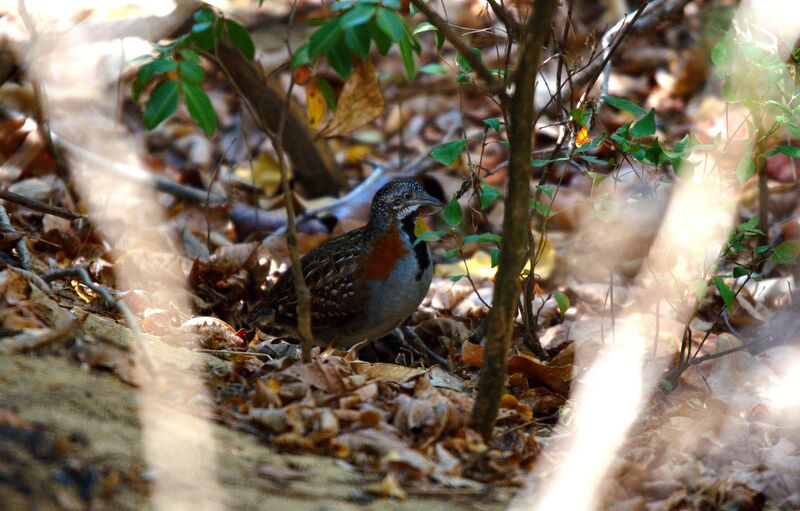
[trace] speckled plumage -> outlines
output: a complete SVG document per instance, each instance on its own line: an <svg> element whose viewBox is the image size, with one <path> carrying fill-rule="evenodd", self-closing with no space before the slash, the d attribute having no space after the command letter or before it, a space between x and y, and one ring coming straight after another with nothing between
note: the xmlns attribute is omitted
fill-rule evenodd
<svg viewBox="0 0 800 511"><path fill-rule="evenodd" d="M431 283L432 266L427 243L421 242L414 246L414 221L420 207L427 206L441 207L441 203L427 194L417 182L407 179L397 179L382 187L374 196L367 225L330 240L301 258L301 267L311 294L311 310L312 330L316 344L346 348L365 339L374 340L392 331L413 313L424 298ZM268 317L276 324L291 329L297 325L296 312L297 299L292 280L291 270L287 270L268 292L254 316L257 323Z"/></svg>

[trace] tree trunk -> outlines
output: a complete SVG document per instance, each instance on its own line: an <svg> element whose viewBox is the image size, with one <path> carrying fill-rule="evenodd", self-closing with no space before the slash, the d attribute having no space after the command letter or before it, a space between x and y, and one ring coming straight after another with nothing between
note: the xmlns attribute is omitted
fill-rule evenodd
<svg viewBox="0 0 800 511"><path fill-rule="evenodd" d="M525 23L521 26L514 94L510 103L509 137L510 153L503 225L503 241L500 253L499 266L494 288L494 300L488 322L483 369L479 380L477 397L472 413L472 423L485 438L490 438L505 385L506 359L517 310L517 302L520 291L520 274L526 261L528 240L530 187L529 181L533 126L535 80L544 44L550 32L550 26L557 0L536 0L533 12Z"/></svg>

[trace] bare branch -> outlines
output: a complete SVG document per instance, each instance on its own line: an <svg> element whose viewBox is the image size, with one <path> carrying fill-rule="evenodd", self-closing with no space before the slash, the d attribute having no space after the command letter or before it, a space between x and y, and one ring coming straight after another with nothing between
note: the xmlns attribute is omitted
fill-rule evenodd
<svg viewBox="0 0 800 511"><path fill-rule="evenodd" d="M478 76L486 83L490 91L500 97L503 102L507 99L503 83L494 76L490 71L470 49L459 34L453 31L447 22L435 12L422 0L411 0L411 2L425 17L431 24L435 26L469 63Z"/></svg>

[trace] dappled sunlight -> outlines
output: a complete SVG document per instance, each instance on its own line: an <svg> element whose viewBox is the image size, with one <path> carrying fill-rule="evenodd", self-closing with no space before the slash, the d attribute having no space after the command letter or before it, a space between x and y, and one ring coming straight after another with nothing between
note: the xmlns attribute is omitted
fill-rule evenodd
<svg viewBox="0 0 800 511"><path fill-rule="evenodd" d="M177 288L166 267L157 268L142 251L146 248L160 254L171 254L173 249L163 228L164 215L154 189L145 183L118 177L109 166L121 164L137 166L136 147L126 129L116 122L117 97L108 87L104 72L108 58L124 63L119 44L104 41L93 43L89 29L77 22L68 32L69 44L59 44L52 34L43 47L33 44L28 53L28 60L48 100L48 115L51 128L70 149L66 156L92 220L119 254L125 254L125 264L116 266L116 281L121 290L156 290L165 307L178 317L189 317L192 313L182 288ZM207 416L207 393L199 376L192 368L200 366L198 355L186 348L173 351L168 359L154 352L155 371L141 376L140 409L146 459L153 474L152 501L157 509L167 510L188 509L221 510L222 495L216 479L215 442ZM29 29L37 30L58 24L63 28L65 18L77 20L81 7L97 7L98 2L29 2ZM161 14L169 2L138 3L139 14ZM152 346L150 338L133 328L140 341L134 346ZM140 352L136 353L140 360L147 354Z"/></svg>

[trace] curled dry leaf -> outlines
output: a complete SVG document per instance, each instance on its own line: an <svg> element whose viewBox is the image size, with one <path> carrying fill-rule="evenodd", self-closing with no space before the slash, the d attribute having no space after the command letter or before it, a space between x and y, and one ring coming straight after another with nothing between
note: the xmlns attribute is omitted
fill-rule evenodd
<svg viewBox="0 0 800 511"><path fill-rule="evenodd" d="M467 341L462 344L462 361L464 365L478 368L482 368L483 362L483 348L481 345L472 343Z"/></svg>
<svg viewBox="0 0 800 511"><path fill-rule="evenodd" d="M375 69L369 60L365 60L355 64L353 73L345 83L338 99L335 113L326 126L320 131L320 136L327 137L341 136L347 134L369 122L379 116L383 110L384 105Z"/></svg>
<svg viewBox="0 0 800 511"><path fill-rule="evenodd" d="M553 391L565 396L568 394L572 377L572 365L554 366L544 364L534 357L526 355L514 355L508 359L508 374L523 373L530 380L534 382L545 386Z"/></svg>

